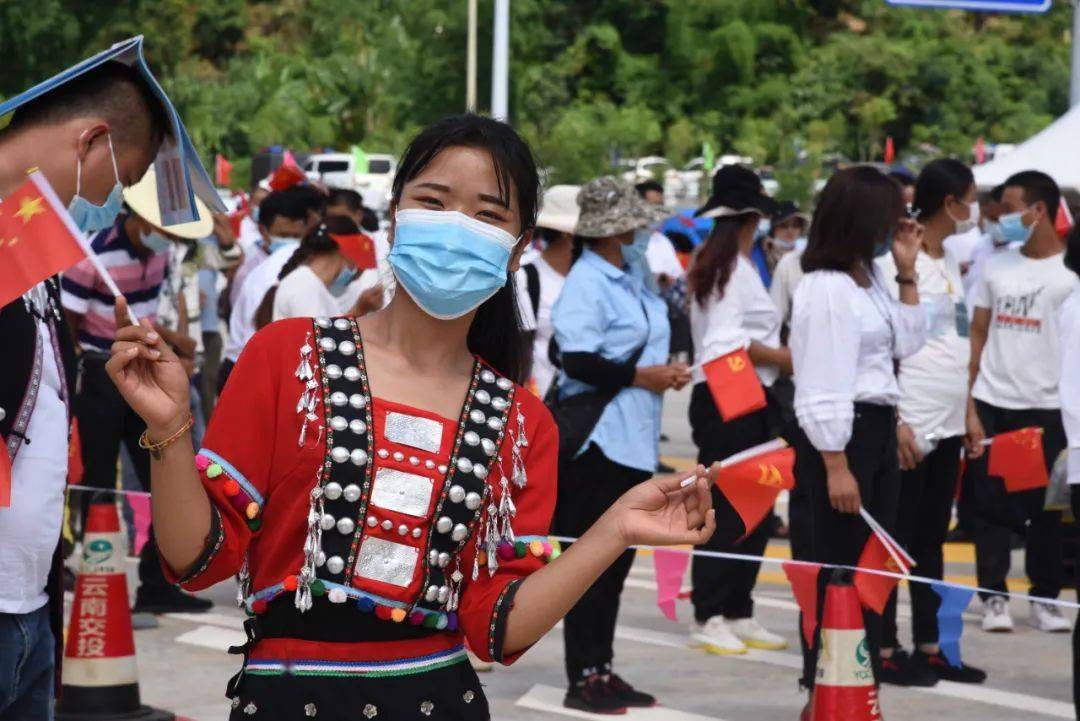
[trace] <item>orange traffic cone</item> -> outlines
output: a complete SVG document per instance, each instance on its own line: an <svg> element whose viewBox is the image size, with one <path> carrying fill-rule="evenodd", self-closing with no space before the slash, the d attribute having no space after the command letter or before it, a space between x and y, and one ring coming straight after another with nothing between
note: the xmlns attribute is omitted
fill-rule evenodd
<svg viewBox="0 0 1080 721"><path fill-rule="evenodd" d="M882 721L882 715L863 623L859 598L853 585L842 574L835 574L827 587L820 639L820 647L812 705L812 721Z"/></svg>
<svg viewBox="0 0 1080 721"><path fill-rule="evenodd" d="M62 669L62 686L56 717L60 721L173 721L175 714L143 706L140 700L135 651L125 573L123 565L127 540L121 528L115 503L92 504L87 515L82 567L77 580Z"/></svg>

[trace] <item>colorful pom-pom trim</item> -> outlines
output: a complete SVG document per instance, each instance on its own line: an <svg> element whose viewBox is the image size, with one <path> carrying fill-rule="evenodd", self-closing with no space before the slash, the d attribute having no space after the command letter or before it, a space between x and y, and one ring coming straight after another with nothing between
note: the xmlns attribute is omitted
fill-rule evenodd
<svg viewBox="0 0 1080 721"><path fill-rule="evenodd" d="M216 462L201 451L195 457L195 467L209 479L213 480L223 478L222 492L229 502L241 515L245 519L250 530L256 532L261 529L261 499L251 491L248 484L232 477L225 462Z"/></svg>
<svg viewBox="0 0 1080 721"><path fill-rule="evenodd" d="M561 551L558 542L541 536L521 536L512 544L506 541L501 542L497 548L497 553L499 561L507 561L524 558L530 555L537 558L546 563L557 558ZM487 555L484 551L480 551L477 558L478 565L487 566Z"/></svg>

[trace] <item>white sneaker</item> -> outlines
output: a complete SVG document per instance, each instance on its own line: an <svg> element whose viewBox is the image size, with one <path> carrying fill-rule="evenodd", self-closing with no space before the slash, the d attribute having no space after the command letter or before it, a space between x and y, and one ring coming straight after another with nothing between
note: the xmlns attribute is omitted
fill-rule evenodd
<svg viewBox="0 0 1080 721"><path fill-rule="evenodd" d="M1032 601L1031 606L1031 612L1028 620L1033 627L1041 631L1051 633L1059 633L1071 631L1071 626L1069 622L1063 615L1058 606L1046 603Z"/></svg>
<svg viewBox="0 0 1080 721"><path fill-rule="evenodd" d="M1013 632L1014 624L1010 614L1006 598L1002 596L992 596L984 602L984 615L982 621L982 627L984 631L1002 633Z"/></svg>
<svg viewBox="0 0 1080 721"><path fill-rule="evenodd" d="M747 647L728 627L721 616L714 616L702 625L692 620L690 638L692 647L700 648L710 653L721 655L738 655L747 653Z"/></svg>
<svg viewBox="0 0 1080 721"><path fill-rule="evenodd" d="M727 621L728 626L732 633L749 648L768 650L781 650L787 648L788 644L784 638L767 630L754 618L743 618Z"/></svg>

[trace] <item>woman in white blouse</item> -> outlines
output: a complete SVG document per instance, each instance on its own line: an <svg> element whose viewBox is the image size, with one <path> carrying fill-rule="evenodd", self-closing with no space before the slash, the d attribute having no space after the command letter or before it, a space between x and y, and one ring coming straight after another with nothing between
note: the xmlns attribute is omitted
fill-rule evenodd
<svg viewBox="0 0 1080 721"><path fill-rule="evenodd" d="M977 226L980 213L973 172L959 160L938 159L925 166L916 180L914 208L925 231L915 264L919 297L927 317L927 338L922 349L900 362L897 440L902 489L897 514L895 539L912 555L922 577L943 578L943 547L951 518L964 437L970 350L967 306L959 263L943 243L948 236L964 233ZM940 679L965 683L982 683L987 676L982 670L966 665L954 666L940 653L937 617L941 599L928 584L910 584L914 652L908 656L899 643L896 620L897 591L893 592L884 613L881 682L898 685L933 686ZM892 256L886 254L876 261L894 299L899 293L899 285L893 280L898 271Z"/></svg>
<svg viewBox="0 0 1080 721"><path fill-rule="evenodd" d="M887 529L893 529L900 486L896 439L896 406L900 396L893 363L920 350L925 338L925 316L918 297L915 262L922 236L922 227L906 217L899 185L873 168L861 166L838 171L825 186L813 218L802 264L805 274L794 295L790 336L798 429L794 434L796 490L791 499L790 518L793 554L804 560L855 566L871 531L858 512L862 505ZM873 261L876 248L890 248L897 268L894 278L899 287L899 302L893 299ZM864 621L875 674L879 675L880 616L865 610ZM813 688L820 635L811 648L804 647L804 687ZM818 613L820 619L828 573L820 573Z"/></svg>
<svg viewBox="0 0 1080 721"><path fill-rule="evenodd" d="M774 213L778 205L764 193L758 175L745 168L733 165L724 167L714 176L712 196L698 215L716 218L711 234L697 252L688 274L691 330L697 363L693 375L694 385L689 412L693 440L698 449L698 462L707 466L771 439L779 414L775 405L726 421L720 416L700 365L741 349L747 350L762 386L770 387L781 373L791 374L791 353L780 345L781 319L750 257L759 220ZM716 654L743 654L748 647L775 650L787 647L784 638L763 628L753 616L752 592L761 564L695 556L692 565L694 618L691 623L691 644ZM714 487L714 503L718 516L717 533L699 549L762 556L772 530L768 520L748 529L723 495Z"/></svg>

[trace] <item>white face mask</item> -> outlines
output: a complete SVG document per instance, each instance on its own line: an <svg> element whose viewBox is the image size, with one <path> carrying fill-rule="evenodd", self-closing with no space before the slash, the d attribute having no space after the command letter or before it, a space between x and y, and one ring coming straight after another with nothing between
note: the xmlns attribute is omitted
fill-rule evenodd
<svg viewBox="0 0 1080 721"><path fill-rule="evenodd" d="M975 228L978 224L980 216L980 207L977 201L968 204L969 210L969 218L961 220L953 219L956 225L955 234L960 235L969 232Z"/></svg>

